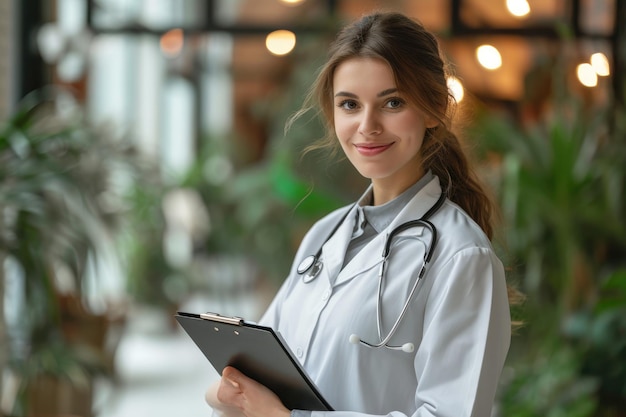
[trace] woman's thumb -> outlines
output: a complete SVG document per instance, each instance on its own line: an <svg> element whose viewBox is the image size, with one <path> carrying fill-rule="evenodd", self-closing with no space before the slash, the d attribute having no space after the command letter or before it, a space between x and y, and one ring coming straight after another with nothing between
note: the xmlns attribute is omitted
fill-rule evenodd
<svg viewBox="0 0 626 417"><path fill-rule="evenodd" d="M234 368L230 366L228 366L223 370L222 375L222 377L234 386L238 388L239 388L239 383L241 379L241 375L242 375L239 371Z"/></svg>

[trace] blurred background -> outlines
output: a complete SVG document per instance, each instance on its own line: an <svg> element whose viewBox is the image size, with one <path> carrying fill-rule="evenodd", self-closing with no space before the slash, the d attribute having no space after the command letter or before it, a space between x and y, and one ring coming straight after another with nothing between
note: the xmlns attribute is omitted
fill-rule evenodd
<svg viewBox="0 0 626 417"><path fill-rule="evenodd" d="M463 141L502 209L495 245L506 265L509 279L527 298L512 312L523 324L515 333L498 395L497 417L626 417L626 87L626 0L0 0L0 372L0 416L210 416L202 396L217 374L172 318L175 311L215 311L257 320L286 275L300 238L317 218L359 196L366 184L342 161L329 161L325 154L300 155L304 147L322 136L321 122L313 117L302 119L285 135L284 122L298 109L333 36L343 23L376 9L397 10L416 18L437 34L450 67L449 85L456 98Z"/></svg>

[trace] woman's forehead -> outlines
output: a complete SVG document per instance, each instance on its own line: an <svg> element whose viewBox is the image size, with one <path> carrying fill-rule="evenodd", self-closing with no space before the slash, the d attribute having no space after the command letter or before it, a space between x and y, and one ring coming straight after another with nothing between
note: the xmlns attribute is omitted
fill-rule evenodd
<svg viewBox="0 0 626 417"><path fill-rule="evenodd" d="M375 90L378 92L391 89L397 89L396 78L391 68L384 60L373 58L362 58L351 58L344 61L336 67L333 76L333 90L336 92L341 89L356 90Z"/></svg>

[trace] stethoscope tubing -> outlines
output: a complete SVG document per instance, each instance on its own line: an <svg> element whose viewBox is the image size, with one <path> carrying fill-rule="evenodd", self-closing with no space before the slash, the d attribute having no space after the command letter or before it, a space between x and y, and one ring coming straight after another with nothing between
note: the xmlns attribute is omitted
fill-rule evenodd
<svg viewBox="0 0 626 417"><path fill-rule="evenodd" d="M404 318L408 310L408 308L417 290L419 284L425 273L426 267L424 264L417 276L409 294L400 313L386 337L382 338L382 327L381 323L382 319L382 315L380 306L382 305L382 284L383 278L379 278L379 290L377 308L378 328L379 338L381 342L375 345L382 346L386 346L396 332L400 324Z"/></svg>
<svg viewBox="0 0 626 417"><path fill-rule="evenodd" d="M407 343L401 346L394 346L388 345L406 314L420 282L426 274L427 267L431 260L438 240L437 230L433 223L428 220L443 204L446 198L446 193L442 192L437 201L420 219L408 221L396 227L387 235L383 246L382 261L379 271L378 278L377 313L377 329L380 343L370 343L362 340L356 335L350 335L350 342L358 342L369 347L375 348L386 347L391 349L413 352L413 343ZM409 294L398 316L387 335L383 338L382 321L383 286L386 265L390 254L393 237L404 231L414 227L423 227L429 229L431 236L430 242L426 248L422 265ZM309 255L297 266L297 273L303 276L303 280L306 284L316 278L323 266L320 257L325 243L329 241L356 205L356 202L342 217L330 233L315 255Z"/></svg>

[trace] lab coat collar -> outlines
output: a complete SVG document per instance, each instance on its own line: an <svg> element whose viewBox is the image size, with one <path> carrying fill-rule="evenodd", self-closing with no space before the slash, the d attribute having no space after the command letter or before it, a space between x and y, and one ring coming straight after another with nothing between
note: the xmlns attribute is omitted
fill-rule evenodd
<svg viewBox="0 0 626 417"><path fill-rule="evenodd" d="M438 177L434 176L432 180L427 184L412 198L391 223L387 229L389 231L403 223L421 218L429 210L434 206L441 195L442 191Z"/></svg>
<svg viewBox="0 0 626 417"><path fill-rule="evenodd" d="M323 254L325 275L332 286L339 285L348 281L365 271L374 268L382 262L383 247L387 234L396 227L405 222L421 218L437 201L442 191L440 185L439 180L436 176L413 197L393 220L388 227L373 239L340 271L346 249L349 243L355 220L355 213L351 213L335 235L323 246ZM418 227L409 233L417 234L421 233Z"/></svg>

